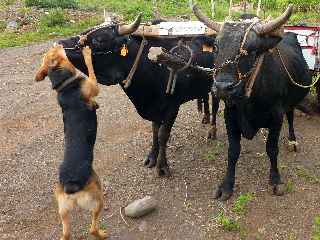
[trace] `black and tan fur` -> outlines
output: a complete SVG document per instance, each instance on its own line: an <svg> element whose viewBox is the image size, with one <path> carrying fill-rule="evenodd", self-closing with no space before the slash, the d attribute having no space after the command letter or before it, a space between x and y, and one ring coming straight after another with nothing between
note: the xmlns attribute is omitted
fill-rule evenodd
<svg viewBox="0 0 320 240"><path fill-rule="evenodd" d="M87 46L82 51L89 75L88 79L82 76L62 88L58 87L76 74L76 69L69 61L62 46L60 45L55 45L49 49L44 57L43 62L35 77L36 81L42 81L47 75L51 81L53 89L57 90L58 95L57 98L63 114L65 141L64 159L60 166L59 173L59 182L56 186L54 191L58 206L63 228L63 234L60 240L69 240L71 235L70 226L70 211L77 205L84 209L89 210L92 214L92 221L90 229L90 233L99 239L104 239L108 236L105 231L99 229L98 223L99 217L103 208L103 197L102 186L98 176L92 168L93 160L93 151L96 138L97 125L96 104L93 98L98 95L99 91L92 64L91 51Z"/></svg>

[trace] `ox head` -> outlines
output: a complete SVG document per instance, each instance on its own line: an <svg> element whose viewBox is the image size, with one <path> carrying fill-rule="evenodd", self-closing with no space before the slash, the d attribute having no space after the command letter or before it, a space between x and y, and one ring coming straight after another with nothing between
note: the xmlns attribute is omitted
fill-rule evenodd
<svg viewBox="0 0 320 240"><path fill-rule="evenodd" d="M80 36L73 37L59 41L59 44L62 44L66 51L68 59L79 69L84 72L86 72L86 70L81 50L81 47L88 46L92 49L93 59L95 71L99 81L100 74L103 79L107 79L105 84L110 85L118 83L116 79L124 79L124 76L115 76L117 66L117 64L120 66L119 62L124 46L126 46L129 39L128 35L136 31L140 25L141 19L141 15L140 13L131 24L120 24L113 22L105 22L98 26L92 28L80 34ZM111 67L113 71L110 71Z"/></svg>
<svg viewBox="0 0 320 240"><path fill-rule="evenodd" d="M197 5L193 5L193 10L198 19L210 28L217 32L216 43L217 55L215 59L216 72L215 76L215 86L218 96L223 98L230 97L241 97L245 94L244 89L245 81L248 79L259 56L265 52L275 47L282 40L283 26L291 15L294 7L291 4L284 13L276 19L263 23L256 19L252 19L251 21L231 22L225 22L221 24L211 20L209 18L202 14Z"/></svg>

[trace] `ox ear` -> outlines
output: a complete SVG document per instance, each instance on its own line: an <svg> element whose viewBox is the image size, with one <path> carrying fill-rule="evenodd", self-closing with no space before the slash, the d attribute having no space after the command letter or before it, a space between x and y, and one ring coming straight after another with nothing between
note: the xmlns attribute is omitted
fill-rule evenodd
<svg viewBox="0 0 320 240"><path fill-rule="evenodd" d="M274 48L282 39L283 38L278 36L274 36L268 35L270 36L265 36L260 38L258 49L259 51L264 52Z"/></svg>

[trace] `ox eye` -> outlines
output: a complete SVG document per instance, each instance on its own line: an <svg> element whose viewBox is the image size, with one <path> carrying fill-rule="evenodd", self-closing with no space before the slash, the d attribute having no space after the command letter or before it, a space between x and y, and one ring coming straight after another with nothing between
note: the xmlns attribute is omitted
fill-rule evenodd
<svg viewBox="0 0 320 240"><path fill-rule="evenodd" d="M213 48L213 52L218 53L219 49L218 44L214 44Z"/></svg>

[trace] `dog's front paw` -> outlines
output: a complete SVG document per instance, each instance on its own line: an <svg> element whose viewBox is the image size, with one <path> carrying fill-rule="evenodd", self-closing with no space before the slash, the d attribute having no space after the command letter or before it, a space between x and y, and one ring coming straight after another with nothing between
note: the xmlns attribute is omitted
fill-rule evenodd
<svg viewBox="0 0 320 240"><path fill-rule="evenodd" d="M90 57L91 57L92 51L89 47L90 46L87 46L83 48L82 51L83 54L85 58Z"/></svg>

